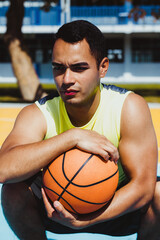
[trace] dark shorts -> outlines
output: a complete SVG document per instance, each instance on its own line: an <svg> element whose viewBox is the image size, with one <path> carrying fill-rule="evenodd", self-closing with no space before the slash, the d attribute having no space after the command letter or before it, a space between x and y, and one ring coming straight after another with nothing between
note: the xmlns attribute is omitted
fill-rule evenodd
<svg viewBox="0 0 160 240"><path fill-rule="evenodd" d="M44 221L44 225L45 225L47 231L50 231L54 233L64 234L67 233L81 233L79 232L88 233L96 233L109 235L114 236L124 236L136 233L138 232L141 221L141 217L142 217L144 213L143 213L142 209L126 214L120 217L113 220L107 221L103 223L97 224L93 226L85 228L82 230L74 230L64 226L55 222L54 222L47 217L41 193L42 180L42 176L41 173L40 173L35 176L27 181L27 184L31 186L33 193L34 193L39 205L42 216ZM160 177L157 177L157 181L160 181Z"/></svg>

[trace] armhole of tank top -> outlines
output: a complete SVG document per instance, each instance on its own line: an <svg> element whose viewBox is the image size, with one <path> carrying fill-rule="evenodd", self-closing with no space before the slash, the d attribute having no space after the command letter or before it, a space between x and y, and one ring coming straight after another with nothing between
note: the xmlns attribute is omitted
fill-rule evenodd
<svg viewBox="0 0 160 240"><path fill-rule="evenodd" d="M117 128L118 134L118 140L120 140L121 132L121 121L122 111L124 103L128 96L131 92L132 91L127 91L124 95L123 93L123 98L121 102L121 106L117 109L117 112L119 117L116 119L118 119L117 122L118 120L117 125L118 130Z"/></svg>
<svg viewBox="0 0 160 240"><path fill-rule="evenodd" d="M40 105L38 101L35 102L35 103L42 113L45 119L47 127L47 130L45 135L44 140L48 138L47 137L50 131L49 130L49 126L50 126L49 122L49 118L46 117L46 115L50 116L48 112L44 106L46 105Z"/></svg>

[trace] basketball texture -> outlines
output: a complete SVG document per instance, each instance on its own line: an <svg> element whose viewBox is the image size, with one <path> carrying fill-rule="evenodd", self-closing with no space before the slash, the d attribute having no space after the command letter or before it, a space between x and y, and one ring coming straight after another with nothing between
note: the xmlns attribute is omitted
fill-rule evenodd
<svg viewBox="0 0 160 240"><path fill-rule="evenodd" d="M53 202L56 200L60 201L66 209L72 212L79 214L85 214L93 212L99 209L109 202L114 194L118 184L118 177L119 177L117 165L113 162L109 161L107 162L98 156L82 151L78 149L71 149L53 160L51 164L43 171L43 183L45 191L48 196Z"/></svg>

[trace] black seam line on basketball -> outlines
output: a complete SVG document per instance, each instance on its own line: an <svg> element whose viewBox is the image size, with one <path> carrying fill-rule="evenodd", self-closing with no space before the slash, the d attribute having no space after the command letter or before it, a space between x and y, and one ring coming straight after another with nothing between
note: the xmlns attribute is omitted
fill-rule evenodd
<svg viewBox="0 0 160 240"><path fill-rule="evenodd" d="M58 199L59 201L61 197L64 193L68 187L72 182L74 179L82 169L93 156L93 154L91 154L88 158L82 165L74 175L71 179L70 181L68 178L68 182L67 185L66 185ZM66 177L64 169L64 165L65 157L66 153L65 152L63 156L62 169L63 173L65 177Z"/></svg>
<svg viewBox="0 0 160 240"><path fill-rule="evenodd" d="M102 202L100 203L85 201L87 200L82 199L71 193L66 189L65 188L65 193L66 192L70 195L81 201L91 204L99 205L104 204L105 204L109 201ZM49 173L52 178L57 184L59 186L63 189L64 189L64 187L61 185L60 184L53 176L49 169L50 168L47 169ZM56 193L59 197L60 195ZM52 191L54 192L53 189Z"/></svg>
<svg viewBox="0 0 160 240"><path fill-rule="evenodd" d="M73 182L69 183L71 184L78 187L88 187L92 186L97 185L107 180L108 180L118 173L118 168L113 174L106 178L94 183L86 185L79 185ZM65 177L67 181L70 181L72 180L69 180L64 171L63 172Z"/></svg>
<svg viewBox="0 0 160 240"><path fill-rule="evenodd" d="M78 197L66 190L65 192L66 192L73 197L83 202L90 204L96 205L100 205L108 203L110 200L105 201L105 202L98 203L94 202L90 202L81 198ZM47 187L44 185L44 187L54 193L58 196L61 196L59 194L52 189ZM61 199L63 199L75 212L77 210L74 210L74 208L69 204L65 198L61 197Z"/></svg>
<svg viewBox="0 0 160 240"><path fill-rule="evenodd" d="M62 197L60 198L64 200L62 201L65 201L75 213L79 214L72 206L67 200ZM53 190L44 185L43 186L43 187L54 193L59 196L60 195Z"/></svg>

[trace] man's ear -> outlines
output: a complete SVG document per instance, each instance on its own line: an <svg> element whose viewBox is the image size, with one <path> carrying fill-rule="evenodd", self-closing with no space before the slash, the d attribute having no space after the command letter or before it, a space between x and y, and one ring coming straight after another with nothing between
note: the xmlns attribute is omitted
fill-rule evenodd
<svg viewBox="0 0 160 240"><path fill-rule="evenodd" d="M109 66L109 60L106 56L105 58L103 58L100 64L99 71L100 75L100 79L101 78L105 77L106 74Z"/></svg>

